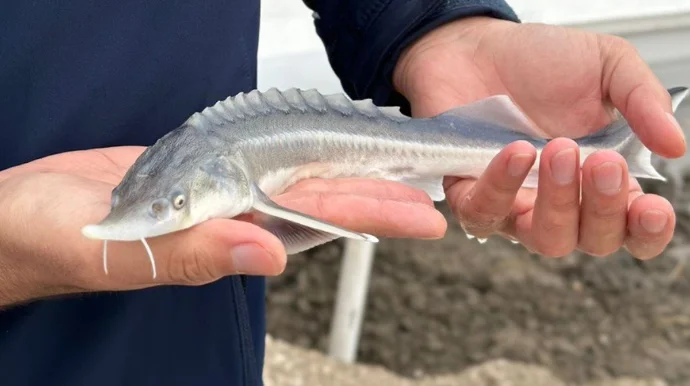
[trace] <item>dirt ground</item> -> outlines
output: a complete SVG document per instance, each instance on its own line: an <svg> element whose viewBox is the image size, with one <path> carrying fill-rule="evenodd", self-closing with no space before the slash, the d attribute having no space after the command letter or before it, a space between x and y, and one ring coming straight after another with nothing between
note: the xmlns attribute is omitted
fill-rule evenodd
<svg viewBox="0 0 690 386"><path fill-rule="evenodd" d="M486 361L479 365L472 366L457 373L437 376L428 376L417 379L406 378L393 373L379 365L356 364L352 365L342 363L313 349L305 349L268 336L266 340L267 353L263 378L265 386L293 386L314 385L347 386L453 386L461 385L482 386L668 386L663 380L653 378L639 379L627 377L574 384L564 382L547 369L541 366L510 361L502 359Z"/></svg>
<svg viewBox="0 0 690 386"><path fill-rule="evenodd" d="M494 237L483 245L466 238L462 230L451 220L446 238L435 241L403 240L382 240L377 248L358 357L360 362L384 367L400 376L409 378L456 373L476 365L499 359L543 366L566 383L583 383L619 377L659 378L671 385L690 385L690 267L674 281L668 276L680 258L687 258L690 235L687 199L678 204L679 223L674 242L664 255L647 262L636 261L623 251L603 259L577 254L561 259L549 259L530 254L521 247ZM285 274L269 281L268 310L268 330L273 337L307 348L326 350L340 262L342 243L334 242L291 257ZM438 206L451 219L446 205Z"/></svg>

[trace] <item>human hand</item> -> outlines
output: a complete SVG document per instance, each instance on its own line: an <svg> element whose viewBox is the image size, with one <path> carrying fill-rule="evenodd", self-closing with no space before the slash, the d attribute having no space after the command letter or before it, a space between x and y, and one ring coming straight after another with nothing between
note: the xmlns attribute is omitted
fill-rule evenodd
<svg viewBox="0 0 690 386"><path fill-rule="evenodd" d="M108 242L108 276L104 273L101 259L103 243L82 236L81 227L101 220L110 209L111 192L144 148L140 147L117 147L58 154L0 172L0 213L4 214L0 227L0 307L41 297L76 292L135 289L164 284L200 285L236 273L270 276L280 274L286 265L285 248L275 236L253 224L235 219L214 219L176 233L148 239L158 270L158 278L152 279L145 249L139 242ZM358 231L390 236L430 238L442 237L446 226L445 220L424 193L400 184L368 180L310 180L296 185L286 193L274 198L280 204Z"/></svg>
<svg viewBox="0 0 690 386"><path fill-rule="evenodd" d="M681 130L671 114L670 96L630 44L621 38L554 26L535 24L520 24L482 17L476 17L449 23L429 33L407 48L399 61L394 74L395 87L411 102L413 116L432 116L458 105L466 104L495 94L508 94L539 127L551 137L578 137L592 133L609 123L614 115L614 108L620 111L646 146L655 153L670 158L680 157L685 151L686 143ZM447 196L454 213L469 234L484 238L495 233L518 241L531 250L546 256L564 256L577 249L598 256L609 255L623 246L638 258L651 258L661 253L671 239L675 225L675 216L671 204L662 197L643 193L637 181L629 177L624 159L615 151L601 151L587 158L580 174L574 169L579 157L577 145L569 138L557 138L545 147L540 157L541 170L538 189L519 189L524 177L511 175L508 163L512 156L519 154L530 163L537 155L533 146L520 142L506 147L478 180L447 178L445 182Z"/></svg>

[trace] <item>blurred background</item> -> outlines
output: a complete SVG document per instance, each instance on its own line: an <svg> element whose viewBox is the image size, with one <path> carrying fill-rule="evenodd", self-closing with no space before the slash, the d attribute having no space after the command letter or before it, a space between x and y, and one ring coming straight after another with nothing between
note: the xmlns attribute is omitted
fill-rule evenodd
<svg viewBox="0 0 690 386"><path fill-rule="evenodd" d="M326 357L344 243L337 241L291 257L285 274L269 280L266 384L271 385L311 384L348 385L468 384L473 385L690 385L690 266L681 263L690 258L690 189L684 183L690 173L690 157L668 162L656 160L662 172L673 179L670 184L646 183L645 189L671 198L679 216L673 245L660 257L643 263L622 252L602 259L575 254L562 259L548 259L531 255L521 248L494 237L482 245L468 239L451 220L446 238L437 241L383 240L376 247L355 365L344 364ZM539 0L508 0L523 21L565 25L621 36L631 41L666 86L690 85L690 0L589 0L567 1ZM330 67L321 42L315 33L310 11L300 0L263 0L259 56L259 89L296 87L315 88L325 93L342 91ZM677 114L683 128L690 132L690 101L686 101ZM437 207L452 219L444 203Z"/></svg>

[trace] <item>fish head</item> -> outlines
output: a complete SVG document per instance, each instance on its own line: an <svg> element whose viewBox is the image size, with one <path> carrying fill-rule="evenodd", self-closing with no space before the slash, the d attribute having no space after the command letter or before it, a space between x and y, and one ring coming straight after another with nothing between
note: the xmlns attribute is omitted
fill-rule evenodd
<svg viewBox="0 0 690 386"><path fill-rule="evenodd" d="M152 158L153 165L140 159L132 166L118 186L112 191L110 212L100 223L85 226L81 231L85 236L92 239L129 241L158 236L186 229L213 217L224 217L229 218L241 213L251 206L249 186L243 169L236 163L223 156L201 154L193 156L187 153L171 158L169 152L158 159Z"/></svg>

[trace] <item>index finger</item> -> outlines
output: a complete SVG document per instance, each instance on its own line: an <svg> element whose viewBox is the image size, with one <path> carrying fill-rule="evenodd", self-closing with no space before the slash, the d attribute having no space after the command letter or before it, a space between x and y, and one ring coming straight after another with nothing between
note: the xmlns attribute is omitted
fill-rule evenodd
<svg viewBox="0 0 690 386"><path fill-rule="evenodd" d="M447 189L449 202L455 215L459 220L463 228L468 234L483 238L499 230L512 211L518 192L536 159L536 149L526 141L518 141L509 145L496 155L477 181L465 179L459 180Z"/></svg>
<svg viewBox="0 0 690 386"><path fill-rule="evenodd" d="M359 232L369 233L384 237L399 237L429 239L441 238L445 233L447 225L445 218L434 206L428 195L420 190L397 182L360 178L343 178L306 181L295 185L286 192L275 197L276 203L334 224Z"/></svg>

